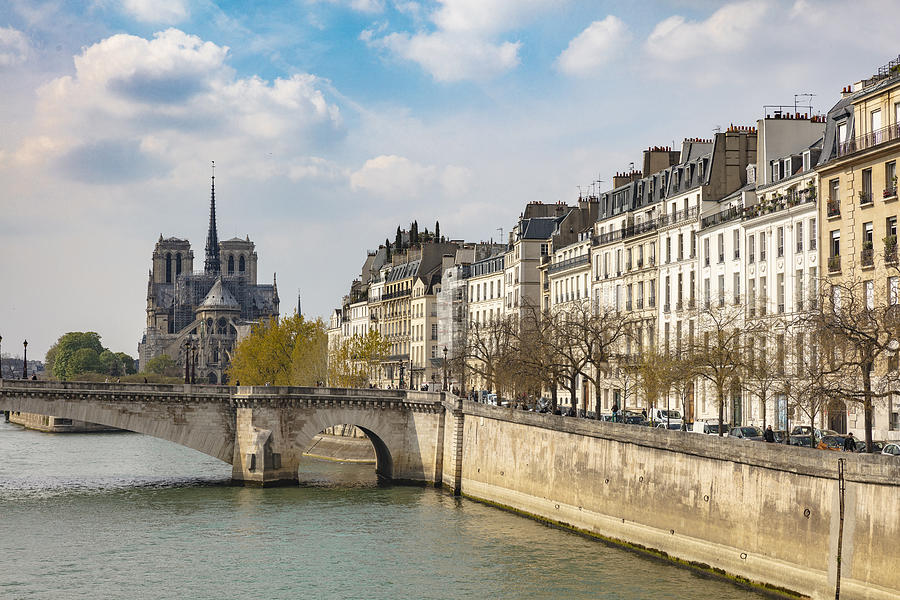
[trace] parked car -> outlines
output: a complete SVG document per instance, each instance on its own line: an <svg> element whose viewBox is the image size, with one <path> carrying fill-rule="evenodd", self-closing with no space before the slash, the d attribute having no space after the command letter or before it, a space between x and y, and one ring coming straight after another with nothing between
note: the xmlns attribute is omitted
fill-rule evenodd
<svg viewBox="0 0 900 600"><path fill-rule="evenodd" d="M656 428L660 428L670 430L682 430L682 424L680 420L677 422L673 421L666 423L665 421L657 423Z"/></svg>
<svg viewBox="0 0 900 600"><path fill-rule="evenodd" d="M885 444L883 450L880 452L884 455L889 455L894 456L900 458L900 444L896 443L889 443Z"/></svg>
<svg viewBox="0 0 900 600"><path fill-rule="evenodd" d="M680 411L671 409L654 408L649 411L649 419L656 424L662 423L666 423L670 424L677 423L679 430L683 420Z"/></svg>
<svg viewBox="0 0 900 600"><path fill-rule="evenodd" d="M816 448L823 450L840 451L844 450L844 444L847 437L839 434L837 435L824 435L819 441Z"/></svg>
<svg viewBox="0 0 900 600"><path fill-rule="evenodd" d="M827 429L814 429L810 426L806 425L800 425L792 427L791 435L808 435L813 434L817 442L826 436L836 436L843 435L836 431Z"/></svg>
<svg viewBox="0 0 900 600"><path fill-rule="evenodd" d="M873 453L881 453L888 442L882 441L873 441ZM866 443L864 439L857 439L856 444L857 452L863 453L866 452Z"/></svg>
<svg viewBox="0 0 900 600"><path fill-rule="evenodd" d="M774 437L775 443L785 443L787 437L787 432L783 430L773 430Z"/></svg>
<svg viewBox="0 0 900 600"><path fill-rule="evenodd" d="M813 436L806 434L808 435L791 435L789 439L789 445L813 448L815 445L813 442Z"/></svg>
<svg viewBox="0 0 900 600"><path fill-rule="evenodd" d="M764 432L759 427L752 426L733 427L729 432L729 436L740 439L756 441L763 441Z"/></svg>
<svg viewBox="0 0 900 600"><path fill-rule="evenodd" d="M714 435L718 435L719 431L719 424L717 420L711 420L709 421L695 421L692 425L691 431L695 433L700 433ZM723 430L725 436L728 436L727 425L725 425Z"/></svg>

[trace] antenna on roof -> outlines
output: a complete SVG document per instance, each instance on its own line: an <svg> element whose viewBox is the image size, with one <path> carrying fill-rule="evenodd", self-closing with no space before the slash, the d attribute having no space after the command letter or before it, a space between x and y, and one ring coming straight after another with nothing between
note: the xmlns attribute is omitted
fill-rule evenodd
<svg viewBox="0 0 900 600"><path fill-rule="evenodd" d="M579 191L579 199L581 199L582 195L581 185L576 185Z"/></svg>
<svg viewBox="0 0 900 600"><path fill-rule="evenodd" d="M812 107L812 99L817 95L812 93L803 93L799 94L794 94L794 110L795 116L798 112L798 98L808 98L808 104L800 105L800 107L809 109L808 113L811 117L813 112Z"/></svg>
<svg viewBox="0 0 900 600"><path fill-rule="evenodd" d="M502 243L503 239L503 229L502 227L498 227L497 230L499 233L499 243ZM491 242L492 243L493 243L492 239Z"/></svg>

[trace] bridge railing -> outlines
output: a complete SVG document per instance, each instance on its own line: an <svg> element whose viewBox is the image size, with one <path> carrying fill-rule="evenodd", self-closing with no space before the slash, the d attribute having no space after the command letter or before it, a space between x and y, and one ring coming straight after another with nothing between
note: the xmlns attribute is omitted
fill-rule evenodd
<svg viewBox="0 0 900 600"><path fill-rule="evenodd" d="M201 390L204 395L220 395L227 397L233 393L234 387L225 386L192 384L162 384L140 383L65 381L37 380L7 379L0 379L0 389L64 391L113 392L120 392L132 394L148 393L153 394L171 394L196 393Z"/></svg>

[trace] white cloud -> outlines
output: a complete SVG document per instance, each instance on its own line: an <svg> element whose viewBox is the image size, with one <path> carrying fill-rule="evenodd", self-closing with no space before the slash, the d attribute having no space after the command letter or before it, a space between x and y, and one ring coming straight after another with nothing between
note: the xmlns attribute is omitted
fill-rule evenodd
<svg viewBox="0 0 900 600"><path fill-rule="evenodd" d="M23 63L27 58L30 52L31 48L27 38L23 32L11 27L0 27L0 68L7 67Z"/></svg>
<svg viewBox="0 0 900 600"><path fill-rule="evenodd" d="M672 16L658 23L647 39L646 48L649 54L656 59L667 61L680 61L703 55L741 50L750 42L755 30L762 24L762 20L768 9L767 3L756 0L751 0L724 5L703 22L688 21L682 16Z"/></svg>
<svg viewBox="0 0 900 600"><path fill-rule="evenodd" d="M441 169L435 166L419 164L405 157L394 155L381 155L366 161L362 168L351 174L350 181L352 190L369 192L386 199L404 200L435 192L445 195L462 195L468 188L468 182L471 175L467 168L451 165Z"/></svg>
<svg viewBox="0 0 900 600"><path fill-rule="evenodd" d="M632 38L626 24L612 14L601 21L595 21L570 42L568 46L560 55L557 60L558 68L569 75L583 76L588 75L607 62L613 57L621 52L623 48Z"/></svg>
<svg viewBox="0 0 900 600"><path fill-rule="evenodd" d="M321 2L326 2L330 4L346 6L355 11L364 13L375 14L383 12L385 7L385 0L306 0L311 4L315 4Z"/></svg>
<svg viewBox="0 0 900 600"><path fill-rule="evenodd" d="M417 63L438 81L483 80L492 78L519 65L520 42L496 40L497 35L516 28L540 11L563 4L568 0L438 0L440 6L430 16L434 31L396 32L377 39L374 31L366 30L359 37L373 47L386 49L399 58ZM417 13L419 5L415 3L402 3L396 6L401 11Z"/></svg>
<svg viewBox="0 0 900 600"><path fill-rule="evenodd" d="M439 0L440 7L433 16L434 23L442 30L450 32L489 34L512 30L539 11L565 4L563 0Z"/></svg>
<svg viewBox="0 0 900 600"><path fill-rule="evenodd" d="M164 174L181 158L195 158L200 148L232 161L250 174L258 165L260 174L270 173L274 162L276 172L288 173L290 165L302 160L314 149L322 149L344 135L340 109L325 98L317 76L302 73L269 82L258 77L238 78L226 62L228 49L175 29L167 29L149 40L126 34L115 35L84 49L75 59L75 75L56 78L37 90L36 129L4 164L39 162L43 159L57 157L74 173L83 170L82 179L117 181L126 166L120 161L112 160L83 163L82 158L115 156L117 148L140 168L142 160L149 174Z"/></svg>
<svg viewBox="0 0 900 600"><path fill-rule="evenodd" d="M519 64L518 51L521 43L506 42L494 44L473 36L449 34L442 31L429 34L422 33L411 36L406 33L394 33L376 41L375 45L389 49L397 56L417 63L439 81L457 81L466 79L481 80L488 79L514 67Z"/></svg>
<svg viewBox="0 0 900 600"><path fill-rule="evenodd" d="M190 15L184 1L185 0L123 0L122 7L125 12L142 22L158 24L173 24L184 20Z"/></svg>

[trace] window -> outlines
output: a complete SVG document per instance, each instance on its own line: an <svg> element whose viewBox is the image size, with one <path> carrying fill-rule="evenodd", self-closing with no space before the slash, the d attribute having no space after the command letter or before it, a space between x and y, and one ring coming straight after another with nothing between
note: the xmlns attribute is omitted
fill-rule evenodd
<svg viewBox="0 0 900 600"><path fill-rule="evenodd" d="M696 257L697 249L697 231L691 231L691 245L690 258L692 259Z"/></svg>
<svg viewBox="0 0 900 600"><path fill-rule="evenodd" d="M752 234L748 239L748 258L750 263L755 262L755 256L756 236Z"/></svg>
<svg viewBox="0 0 900 600"><path fill-rule="evenodd" d="M695 297L696 279L695 272L692 270L690 273L690 277L689 279L690 283L689 298L691 309L693 307L695 301Z"/></svg>
<svg viewBox="0 0 900 600"><path fill-rule="evenodd" d="M817 305L817 267L810 267L809 272L809 292L808 290L810 308L815 308Z"/></svg>
<svg viewBox="0 0 900 600"><path fill-rule="evenodd" d="M683 260L684 256L683 249L683 240L684 236L683 233L679 233L678 236L678 260Z"/></svg>
<svg viewBox="0 0 900 600"><path fill-rule="evenodd" d="M736 260L740 258L740 230L736 228L733 232L733 237L734 259Z"/></svg>
<svg viewBox="0 0 900 600"><path fill-rule="evenodd" d="M784 256L784 228L779 226L776 230L777 256L779 258Z"/></svg>
<svg viewBox="0 0 900 600"><path fill-rule="evenodd" d="M677 278L677 306L679 310L682 308L683 296L683 274L679 272Z"/></svg>
<svg viewBox="0 0 900 600"><path fill-rule="evenodd" d="M772 182L776 182L780 179L779 175L780 169L780 161L776 160L771 162L771 178Z"/></svg>
<svg viewBox="0 0 900 600"><path fill-rule="evenodd" d="M810 169L811 158L810 153L809 151L805 151L802 155L803 165L803 170L806 171Z"/></svg>
<svg viewBox="0 0 900 600"><path fill-rule="evenodd" d="M815 217L809 220L809 250L812 251L816 250L817 246L817 230Z"/></svg>
<svg viewBox="0 0 900 600"><path fill-rule="evenodd" d="M759 237L759 245L760 261L766 261L766 232L760 232Z"/></svg>
<svg viewBox="0 0 900 600"><path fill-rule="evenodd" d="M878 144L883 140L882 131L882 114L880 109L875 109L870 114L870 124L871 128L870 131L872 135L874 144Z"/></svg>
<svg viewBox="0 0 900 600"><path fill-rule="evenodd" d="M710 263L710 241L708 237L704 239L704 265L709 267Z"/></svg>
<svg viewBox="0 0 900 600"><path fill-rule="evenodd" d="M803 232L803 220L797 222L795 226L796 238L796 246L797 252L802 252L804 243Z"/></svg>
<svg viewBox="0 0 900 600"><path fill-rule="evenodd" d="M719 307L723 307L725 304L725 277L723 273L718 276L718 303Z"/></svg>
<svg viewBox="0 0 900 600"><path fill-rule="evenodd" d="M670 263L671 261L672 256L671 247L671 236L670 236L666 238L666 263Z"/></svg>
<svg viewBox="0 0 900 600"><path fill-rule="evenodd" d="M785 311L785 277L783 273L779 273L777 276L777 312L782 315Z"/></svg>
<svg viewBox="0 0 900 600"><path fill-rule="evenodd" d="M838 124L837 128L838 138L838 142L842 144L846 141L847 135L847 125L846 121L845 121Z"/></svg>
<svg viewBox="0 0 900 600"><path fill-rule="evenodd" d="M734 304L736 305L740 304L740 273L734 273L733 278L733 290Z"/></svg>
<svg viewBox="0 0 900 600"><path fill-rule="evenodd" d="M862 171L862 189L860 193L860 204L868 204L873 201L872 190L872 168L867 168Z"/></svg>
<svg viewBox="0 0 900 600"><path fill-rule="evenodd" d="M840 230L832 230L830 233L830 239L831 241L829 251L830 249L830 257L838 257L840 254Z"/></svg>
<svg viewBox="0 0 900 600"><path fill-rule="evenodd" d="M888 294L887 294L890 305L898 305L898 276L892 276L888 278L887 288Z"/></svg>
<svg viewBox="0 0 900 600"><path fill-rule="evenodd" d="M671 285L670 276L667 275L665 281L664 311L668 313L670 309Z"/></svg>
<svg viewBox="0 0 900 600"><path fill-rule="evenodd" d="M869 311L874 309L874 283L871 279L864 282L864 284L866 307Z"/></svg>
<svg viewBox="0 0 900 600"><path fill-rule="evenodd" d="M227 272L229 275L233 274L235 269L235 264L234 257L235 256L231 255L228 257L227 264Z"/></svg>
<svg viewBox="0 0 900 600"><path fill-rule="evenodd" d="M655 286L656 280L654 279L649 282L649 307L651 308L655 307L656 299L656 284Z"/></svg>
<svg viewBox="0 0 900 600"><path fill-rule="evenodd" d="M542 243L540 247L540 256L544 256L548 255L549 251L549 245L545 243Z"/></svg>
<svg viewBox="0 0 900 600"><path fill-rule="evenodd" d="M839 195L839 178L834 178L829 181L829 188L830 192L829 197L829 203L837 204L840 200Z"/></svg>
<svg viewBox="0 0 900 600"><path fill-rule="evenodd" d="M756 279L750 279L748 283L748 288L749 302L748 300L749 315L751 318L756 316Z"/></svg>
<svg viewBox="0 0 900 600"><path fill-rule="evenodd" d="M761 316L767 315L768 303L767 277L760 277L759 281L760 303L760 312Z"/></svg>
<svg viewBox="0 0 900 600"><path fill-rule="evenodd" d="M246 270L245 258L242 254L239 258L238 270L242 273Z"/></svg>
<svg viewBox="0 0 900 600"><path fill-rule="evenodd" d="M887 198L892 196L896 196L897 191L896 168L896 161L890 161L885 164L885 188L884 197Z"/></svg>
<svg viewBox="0 0 900 600"><path fill-rule="evenodd" d="M172 283L172 258L171 254L166 254L165 261L165 283Z"/></svg>
<svg viewBox="0 0 900 600"><path fill-rule="evenodd" d="M718 260L719 264L724 263L724 258L725 254L724 247L724 233L719 233L717 238Z"/></svg>
<svg viewBox="0 0 900 600"><path fill-rule="evenodd" d="M711 301L711 296L710 279L705 277L704 282L704 307L709 308Z"/></svg>

